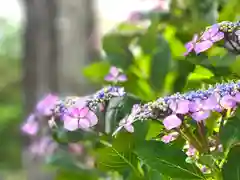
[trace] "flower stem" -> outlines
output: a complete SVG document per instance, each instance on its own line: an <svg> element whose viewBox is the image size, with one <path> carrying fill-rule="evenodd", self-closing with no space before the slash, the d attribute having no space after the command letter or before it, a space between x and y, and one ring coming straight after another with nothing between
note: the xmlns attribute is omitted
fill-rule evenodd
<svg viewBox="0 0 240 180"><path fill-rule="evenodd" d="M183 130L182 128L183 131L181 131L181 135L182 134L184 135L186 140L189 141L190 144L196 148L199 152L203 152L203 149L201 143L189 129L183 122L182 126Z"/></svg>
<svg viewBox="0 0 240 180"><path fill-rule="evenodd" d="M197 127L198 133L202 141L201 142L201 143L203 146L204 151L207 153L211 152L210 151L208 146L208 142L207 138L205 134L205 131L203 122L199 122L198 124L197 122Z"/></svg>

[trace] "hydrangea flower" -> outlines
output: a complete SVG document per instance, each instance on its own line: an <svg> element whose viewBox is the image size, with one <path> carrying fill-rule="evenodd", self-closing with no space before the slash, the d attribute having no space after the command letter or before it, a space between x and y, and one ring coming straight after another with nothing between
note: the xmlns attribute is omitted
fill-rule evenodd
<svg viewBox="0 0 240 180"><path fill-rule="evenodd" d="M34 114L31 114L24 123L21 128L22 132L24 133L32 136L37 134L39 129L39 123L38 123Z"/></svg>
<svg viewBox="0 0 240 180"><path fill-rule="evenodd" d="M114 66L113 65L110 69L110 70L109 74L105 76L105 80L111 82L116 82L114 83L119 82L123 82L127 81L127 79L126 75L121 72L121 70Z"/></svg>
<svg viewBox="0 0 240 180"><path fill-rule="evenodd" d="M192 145L189 145L187 150L186 153L187 156L191 157L196 155L197 151Z"/></svg>
<svg viewBox="0 0 240 180"><path fill-rule="evenodd" d="M203 100L199 98L197 98L189 104L190 113L191 112L192 112L191 117L192 115L192 118L198 122L199 122L206 119L210 116L212 110L215 110L218 104L218 99L217 94L214 94L212 95L206 99Z"/></svg>
<svg viewBox="0 0 240 180"><path fill-rule="evenodd" d="M192 40L185 45L185 46L187 50L184 54L185 56L187 55L194 50L196 54L198 54L205 51L213 46L214 43L219 41L223 39L224 37L224 33L220 31L219 26L219 24L214 24L204 32L203 33L200 38L199 38L197 34L194 35Z"/></svg>
<svg viewBox="0 0 240 180"><path fill-rule="evenodd" d="M52 114L52 110L53 110L56 104L59 99L58 97L52 94L48 94L48 95L37 103L36 108L37 113L38 113L44 116L50 116Z"/></svg>
<svg viewBox="0 0 240 180"><path fill-rule="evenodd" d="M184 54L184 56L186 56L195 49L196 44L198 39L198 35L196 34L194 34L193 39L187 43L185 45L186 50L187 50Z"/></svg>
<svg viewBox="0 0 240 180"><path fill-rule="evenodd" d="M167 144L173 141L177 138L179 134L177 132L174 132L170 133L166 135L165 135L161 138L162 142L166 143Z"/></svg>
<svg viewBox="0 0 240 180"><path fill-rule="evenodd" d="M137 114L141 111L141 107L137 104L135 104L132 109L131 113L120 121L119 123L119 127L117 129L113 134L113 136L117 134L122 128L124 128L129 132L134 132L134 128L132 124L135 120Z"/></svg>
<svg viewBox="0 0 240 180"><path fill-rule="evenodd" d="M189 109L189 107L188 107L190 102L187 100L181 99L183 100L172 100L169 105L169 107L172 111L172 114L163 119L163 123L165 127L167 130L171 130L171 129L179 127L182 123L182 121L178 116L177 114L184 114L188 113Z"/></svg>
<svg viewBox="0 0 240 180"><path fill-rule="evenodd" d="M91 127L96 125L98 121L98 119L96 115L90 108L85 105L87 105L85 100L81 100L81 98L74 106L68 109L68 113L64 114L63 119L64 124L64 128L70 131L73 131L79 129L79 128L85 130L90 128Z"/></svg>
<svg viewBox="0 0 240 180"><path fill-rule="evenodd" d="M200 38L200 42L197 43L194 50L195 50L196 54L198 54L205 51L213 46L214 43L219 41L223 39L224 37L224 33L220 31L219 30L219 25L217 24L212 25L209 29L208 29L204 32Z"/></svg>
<svg viewBox="0 0 240 180"><path fill-rule="evenodd" d="M58 144L54 142L52 138L48 136L45 136L41 138L40 139L33 142L29 147L30 152L35 156L37 157L40 156L49 156L53 154L57 148L58 146Z"/></svg>

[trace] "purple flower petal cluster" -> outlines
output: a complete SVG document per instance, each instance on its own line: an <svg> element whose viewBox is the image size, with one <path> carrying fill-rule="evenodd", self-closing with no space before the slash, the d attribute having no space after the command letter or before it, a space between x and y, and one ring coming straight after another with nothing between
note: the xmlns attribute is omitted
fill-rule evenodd
<svg viewBox="0 0 240 180"><path fill-rule="evenodd" d="M109 82L113 82L115 83L119 82L123 82L127 81L127 77L126 75L122 73L121 69L118 68L114 66L113 65L110 69L109 74L105 76L105 80Z"/></svg>
<svg viewBox="0 0 240 180"><path fill-rule="evenodd" d="M213 46L214 43L219 41L223 39L224 37L224 32L221 31L220 26L219 24L215 24L205 30L200 37L196 34L194 35L193 39L189 42L185 44L185 46L187 50L184 54L185 56L189 54L190 52L195 51L196 54L198 54L205 51Z"/></svg>
<svg viewBox="0 0 240 180"><path fill-rule="evenodd" d="M215 86L205 90L201 90L193 91L182 94L177 93L172 95L157 99L156 101L148 103L144 105L138 106L138 111L136 111L134 106L132 113L126 118L124 118L124 122L120 121L119 127L124 127L126 126L131 127L130 125L134 122L138 120L143 120L154 119L162 121L163 124L167 130L171 130L180 127L183 121L188 117L197 122L204 121L211 116L211 112L221 112L225 110L234 109L240 102L240 81L236 82L236 83L232 82L220 84L216 84ZM118 128L117 131L118 131L122 128ZM131 117L129 121L129 117Z"/></svg>

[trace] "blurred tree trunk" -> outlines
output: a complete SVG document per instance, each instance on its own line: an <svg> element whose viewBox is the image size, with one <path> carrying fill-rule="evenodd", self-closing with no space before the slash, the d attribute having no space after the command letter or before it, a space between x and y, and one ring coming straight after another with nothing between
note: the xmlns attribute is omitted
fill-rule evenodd
<svg viewBox="0 0 240 180"><path fill-rule="evenodd" d="M94 91L94 90L82 75L81 71L83 67L90 63L90 59L94 58L97 54L90 40L89 42L90 33L95 33L93 6L93 0L24 0L26 11L26 21L24 39L24 49L23 70L24 80L23 78L25 110L26 115L32 111L38 99L47 93L52 92L63 94L74 94L83 95ZM23 155L23 164L27 171L27 180L49 180L53 179L53 174L47 173L42 170L43 160L40 159L33 161L28 150L24 150Z"/></svg>

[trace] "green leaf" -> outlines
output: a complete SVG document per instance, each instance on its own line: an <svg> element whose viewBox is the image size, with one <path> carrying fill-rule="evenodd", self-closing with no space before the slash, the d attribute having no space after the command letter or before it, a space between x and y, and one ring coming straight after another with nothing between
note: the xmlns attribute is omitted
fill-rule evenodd
<svg viewBox="0 0 240 180"><path fill-rule="evenodd" d="M222 143L224 148L227 149L231 148L233 146L237 143L239 143L240 139L240 125L239 127L240 118L237 116L235 116L227 120L227 122L223 128L222 128L220 132L220 137L221 143Z"/></svg>
<svg viewBox="0 0 240 180"><path fill-rule="evenodd" d="M240 163L239 159L240 151L240 145L233 147L230 151L228 155L228 157L225 164L223 166L223 180L239 180L240 178Z"/></svg>
<svg viewBox="0 0 240 180"><path fill-rule="evenodd" d="M75 172L63 170L59 170L61 171L58 171L56 176L55 179L56 180L78 180L82 179L87 180L96 180L98 178L95 172L91 171L92 172L81 171Z"/></svg>
<svg viewBox="0 0 240 180"><path fill-rule="evenodd" d="M158 40L157 42L158 31L158 27L159 21L158 23L158 18L155 18L151 23L151 24L147 30L145 34L144 34L139 38L139 42L138 42L142 50L145 54L150 54L157 48Z"/></svg>
<svg viewBox="0 0 240 180"><path fill-rule="evenodd" d="M111 65L124 69L127 69L132 63L134 59L134 57L132 53L129 48L129 46L131 42L133 37L131 36L125 36L121 34L113 33L111 34L107 34L103 39L103 48L106 54L107 58Z"/></svg>
<svg viewBox="0 0 240 180"><path fill-rule="evenodd" d="M189 75L188 80L199 80L208 79L214 76L212 72L209 70L201 66L196 66L194 72Z"/></svg>
<svg viewBox="0 0 240 180"><path fill-rule="evenodd" d="M54 166L60 168L67 170L73 171L77 171L76 172L81 170L81 169L77 164L77 163L76 159L72 158L74 157L72 156L67 152L62 150L62 151L55 154L54 155L47 158L47 164L54 167Z"/></svg>
<svg viewBox="0 0 240 180"><path fill-rule="evenodd" d="M183 151L176 149L172 146L167 145L162 142L154 141L147 141L140 146L136 148L136 152L140 159L153 170L157 170L158 172L163 174L172 178L195 179L202 179L203 177L202 173L201 173L197 167L192 164L188 164L184 162L187 157Z"/></svg>
<svg viewBox="0 0 240 180"><path fill-rule="evenodd" d="M98 82L96 83L103 82L104 82L104 77L108 74L110 66L110 64L106 61L102 61L100 62L92 63L92 64L84 68L83 71L84 76L85 76L90 80L93 82Z"/></svg>
<svg viewBox="0 0 240 180"><path fill-rule="evenodd" d="M121 133L113 140L112 144L109 143L105 141L101 141L103 142L101 143L105 145L105 147L97 149L96 152L96 165L99 170L109 171L114 170L112 171L117 171L121 173L128 171L132 171L133 172L138 176L139 172L137 168L138 160L136 155L132 152L133 146L133 138L132 134L128 133Z"/></svg>
<svg viewBox="0 0 240 180"><path fill-rule="evenodd" d="M170 48L166 40L164 39L160 36L157 40L158 40L158 45L157 45L155 50L152 55L151 59L150 74L150 80L149 78L150 84L155 91L157 92L162 89L163 85L164 85L165 79L169 71L170 67L171 57L171 53Z"/></svg>
<svg viewBox="0 0 240 180"><path fill-rule="evenodd" d="M150 170L150 171L147 175L146 180L171 180L167 177L165 177L156 170Z"/></svg>
<svg viewBox="0 0 240 180"><path fill-rule="evenodd" d="M149 127L148 132L146 138L146 140L151 140L153 138L157 138L155 137L159 136L160 132L164 129L164 126L160 123L156 121L149 121Z"/></svg>
<svg viewBox="0 0 240 180"><path fill-rule="evenodd" d="M182 61L178 61L177 64L177 73L173 88L174 92L181 92L184 88L187 82L188 76L190 73L194 71L195 67L195 65L190 62L183 60Z"/></svg>

